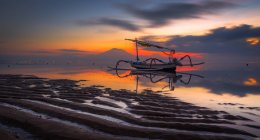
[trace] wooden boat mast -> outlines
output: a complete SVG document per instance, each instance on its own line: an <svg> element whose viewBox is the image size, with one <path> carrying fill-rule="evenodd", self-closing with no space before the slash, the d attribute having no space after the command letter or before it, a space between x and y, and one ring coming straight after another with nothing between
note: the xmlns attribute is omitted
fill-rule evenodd
<svg viewBox="0 0 260 140"><path fill-rule="evenodd" d="M139 61L140 59L139 60L138 47L137 38L135 38L136 46L136 60Z"/></svg>

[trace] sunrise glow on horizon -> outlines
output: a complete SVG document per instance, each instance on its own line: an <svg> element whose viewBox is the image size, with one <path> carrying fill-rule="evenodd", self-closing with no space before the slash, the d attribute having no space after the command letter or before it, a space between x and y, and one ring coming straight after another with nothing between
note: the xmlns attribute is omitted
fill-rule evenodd
<svg viewBox="0 0 260 140"><path fill-rule="evenodd" d="M156 1L153 3L137 2L120 1L114 0L110 2L101 0L96 2L92 1L87 2L81 1L73 2L68 0L61 2L42 1L38 3L30 0L25 2L15 1L21 5L14 5L12 1L5 1L1 4L2 10L0 16L5 17L9 17L0 23L2 30L1 36L3 36L0 41L1 49L1 54L12 54L31 53L37 51L46 51L55 52L56 50L65 49L87 51L90 53L101 53L113 48L119 48L131 53L134 48L133 44L124 40L126 38L136 38L141 39L147 36L153 36L161 38L153 41L168 42L167 38L171 38L171 36L200 36L209 34L213 30L221 27L232 28L246 24L255 27L260 27L260 20L257 9L260 4L258 1L238 1L224 2L219 5L205 1L176 1L171 4L173 5L180 2L191 4L195 6L215 6L211 9L198 9L198 14L194 13L194 17L189 17L189 13L185 13L187 17L177 17L180 15L169 15L162 17L154 17L154 21L151 17L146 17L142 14L140 9L145 8L147 13L158 11L164 7L166 3L171 3L171 1L166 1L162 2ZM246 41L252 44L257 44L256 40L247 40ZM134 5L138 3L148 5L141 7ZM6 7L11 7L14 9L10 10ZM107 8L103 8L104 5L108 5ZM124 7L129 5L131 9ZM234 16L234 13L239 13L238 15ZM140 11L140 15L135 14ZM60 8L53 8L57 6ZM155 21L157 19L161 21Z"/></svg>

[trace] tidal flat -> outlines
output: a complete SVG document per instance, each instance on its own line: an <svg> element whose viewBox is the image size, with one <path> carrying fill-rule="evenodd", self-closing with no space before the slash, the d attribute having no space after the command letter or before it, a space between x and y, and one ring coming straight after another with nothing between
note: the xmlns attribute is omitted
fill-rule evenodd
<svg viewBox="0 0 260 140"><path fill-rule="evenodd" d="M114 90L110 88L97 85L95 86L80 86L80 81L64 79L54 79L42 78L31 75L19 75L1 74L0 79L0 138L13 140L24 139L84 139L204 139L257 139L260 137L244 128L259 129L260 126L252 125L255 121L239 115L233 115L227 112L215 110L185 102L180 99L151 91L145 91L141 94L128 90Z"/></svg>

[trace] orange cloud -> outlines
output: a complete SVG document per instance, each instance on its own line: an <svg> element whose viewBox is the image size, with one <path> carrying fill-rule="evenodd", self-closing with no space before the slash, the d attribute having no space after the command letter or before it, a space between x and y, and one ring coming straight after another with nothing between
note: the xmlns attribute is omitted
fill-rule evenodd
<svg viewBox="0 0 260 140"><path fill-rule="evenodd" d="M252 78L248 78L245 82L244 80L244 85L251 86L257 85L258 83L256 79Z"/></svg>
<svg viewBox="0 0 260 140"><path fill-rule="evenodd" d="M255 46L256 45L260 44L260 38L254 37L252 38L247 38L246 41L248 43L251 45Z"/></svg>

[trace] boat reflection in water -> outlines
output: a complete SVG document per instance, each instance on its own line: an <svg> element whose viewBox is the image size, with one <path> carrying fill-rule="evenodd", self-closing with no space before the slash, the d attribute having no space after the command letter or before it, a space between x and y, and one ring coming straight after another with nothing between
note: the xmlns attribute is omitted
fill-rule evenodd
<svg viewBox="0 0 260 140"><path fill-rule="evenodd" d="M138 93L138 88L139 78L144 78L149 80L150 82L155 84L163 81L168 83L168 85L164 86L160 92L174 91L175 87L174 86L179 80L182 84L187 85L191 82L192 77L195 77L204 78L203 76L194 74L186 73L182 72L170 71L161 71L155 70L157 71L151 70L142 70L134 69L130 69L129 68L130 73L126 74L120 74L119 71L127 71L128 69L113 69L116 71L116 75L121 78L125 78L131 76L136 76L136 93ZM184 77L187 77L188 75L188 80L184 80ZM168 90L164 90L167 88L168 86Z"/></svg>

